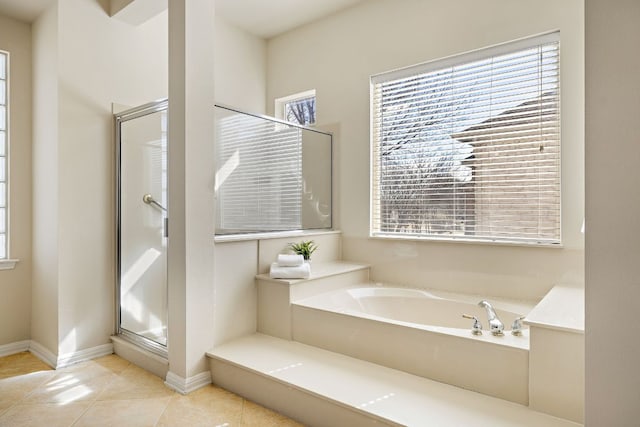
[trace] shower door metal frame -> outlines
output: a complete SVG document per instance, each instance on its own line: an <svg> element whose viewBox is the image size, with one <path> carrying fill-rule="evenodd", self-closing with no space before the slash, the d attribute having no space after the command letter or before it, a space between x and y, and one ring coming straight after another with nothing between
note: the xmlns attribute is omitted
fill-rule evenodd
<svg viewBox="0 0 640 427"><path fill-rule="evenodd" d="M150 339L121 328L121 300L120 296L121 288L121 182L121 127L122 123L168 109L168 99L161 99L114 114L115 140L115 241L115 306L116 310L115 323L115 327L116 335L148 351L165 359L168 359L168 352L169 338L167 335L167 345L165 346Z"/></svg>

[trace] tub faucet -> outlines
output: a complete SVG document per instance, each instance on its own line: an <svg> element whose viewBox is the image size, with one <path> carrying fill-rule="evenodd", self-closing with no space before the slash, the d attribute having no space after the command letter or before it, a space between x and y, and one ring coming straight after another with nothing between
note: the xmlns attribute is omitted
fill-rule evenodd
<svg viewBox="0 0 640 427"><path fill-rule="evenodd" d="M503 335L504 325L497 316L496 312L490 303L485 300L483 300L478 303L478 306L483 307L486 309L489 325L490 332L494 335Z"/></svg>

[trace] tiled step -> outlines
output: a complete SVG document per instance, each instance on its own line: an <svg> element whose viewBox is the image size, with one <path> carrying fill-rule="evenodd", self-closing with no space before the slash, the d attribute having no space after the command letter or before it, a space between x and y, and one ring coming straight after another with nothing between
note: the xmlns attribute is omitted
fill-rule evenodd
<svg viewBox="0 0 640 427"><path fill-rule="evenodd" d="M311 426L423 426L558 427L578 426L579 424L537 412L521 405L469 391L303 344L260 334L254 334L218 346L207 353L214 383Z"/></svg>
<svg viewBox="0 0 640 427"><path fill-rule="evenodd" d="M258 332L286 339L292 339L291 324L291 303L300 299L352 285L369 282L369 265L336 261L331 262L313 263L311 267L311 275L309 279L271 279L268 274L261 274L256 276L256 280L258 292L257 328Z"/></svg>

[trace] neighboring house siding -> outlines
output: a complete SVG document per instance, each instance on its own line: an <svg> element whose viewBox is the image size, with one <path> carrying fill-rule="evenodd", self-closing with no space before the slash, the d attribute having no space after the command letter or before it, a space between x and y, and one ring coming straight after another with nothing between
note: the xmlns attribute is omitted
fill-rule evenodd
<svg viewBox="0 0 640 427"><path fill-rule="evenodd" d="M560 150L559 127L548 123L558 123L558 102L556 94L546 94L537 100L526 102L515 108L451 136L460 141L473 145L474 181L470 184L474 189L475 223L467 227L467 235L470 228L476 232L508 236L510 232L518 230L533 234L538 233L542 222L541 237L554 238L560 227L559 203L560 175L559 159ZM506 159L517 160L521 163L515 166Z"/></svg>

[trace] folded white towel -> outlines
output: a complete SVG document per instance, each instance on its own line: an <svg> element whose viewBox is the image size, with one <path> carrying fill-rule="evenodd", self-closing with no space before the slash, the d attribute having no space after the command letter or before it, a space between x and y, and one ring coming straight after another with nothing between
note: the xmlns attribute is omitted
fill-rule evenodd
<svg viewBox="0 0 640 427"><path fill-rule="evenodd" d="M279 266L277 262L271 263L270 272L270 278L291 279L308 279L310 275L310 264L304 262L302 265L291 267L283 267Z"/></svg>
<svg viewBox="0 0 640 427"><path fill-rule="evenodd" d="M294 254L278 254L277 261L278 266L283 267L293 267L302 265L304 262L304 258L302 255Z"/></svg>

